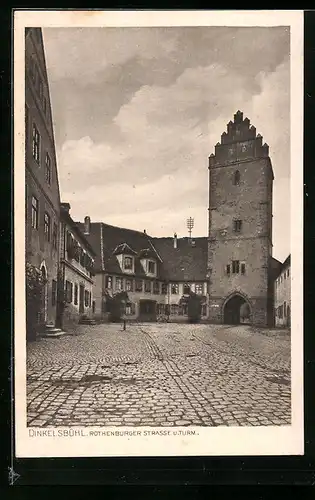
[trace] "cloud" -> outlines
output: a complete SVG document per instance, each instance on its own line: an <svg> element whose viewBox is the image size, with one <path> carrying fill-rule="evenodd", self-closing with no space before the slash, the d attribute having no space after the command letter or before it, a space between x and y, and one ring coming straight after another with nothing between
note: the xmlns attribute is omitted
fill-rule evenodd
<svg viewBox="0 0 315 500"><path fill-rule="evenodd" d="M143 226L154 235L168 235L175 230L180 234L186 234L186 217L195 216L195 235L206 235L208 222L208 158L236 110L241 109L269 144L275 175L274 217L275 254L289 248L288 229L289 223L282 208L280 195L288 199L289 193L289 83L289 64L285 42L287 35L286 31L274 32L258 31L253 38L253 30L241 31L226 28L218 32L193 30L188 38L180 31L163 33L157 30L150 32L147 38L137 30L131 43L130 33L107 35L121 42L108 56L100 70L93 70L95 63L87 62L95 78L95 87L90 77L83 83L78 81L74 68L67 77L74 78L74 85L58 97L60 109L64 105L56 123L62 123L62 112L68 122L69 135L57 144L57 151L62 198L71 203L73 217L81 219L88 213L92 219L143 230ZM139 53L145 39L149 43L143 54ZM73 91L73 96L67 104L64 97ZM124 55L127 39L132 46ZM270 47L278 39L277 51ZM78 45L83 36L75 33ZM95 40L101 42L103 35L98 33ZM205 45L204 51L199 51L202 41ZM164 50L157 46L164 40ZM91 54L95 45L91 44Z"/></svg>

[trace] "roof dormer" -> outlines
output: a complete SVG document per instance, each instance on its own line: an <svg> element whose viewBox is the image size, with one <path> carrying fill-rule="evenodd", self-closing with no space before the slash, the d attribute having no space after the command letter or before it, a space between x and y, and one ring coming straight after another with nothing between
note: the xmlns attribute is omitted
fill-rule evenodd
<svg viewBox="0 0 315 500"><path fill-rule="evenodd" d="M148 248L140 251L139 255L141 264L144 270L145 274L149 277L156 277L157 275L157 261L155 252L150 248Z"/></svg>
<svg viewBox="0 0 315 500"><path fill-rule="evenodd" d="M123 244L118 245L115 249L113 253L116 257L119 263L121 269L123 273L132 274L136 273L135 272L135 259L136 253L127 243L123 243Z"/></svg>

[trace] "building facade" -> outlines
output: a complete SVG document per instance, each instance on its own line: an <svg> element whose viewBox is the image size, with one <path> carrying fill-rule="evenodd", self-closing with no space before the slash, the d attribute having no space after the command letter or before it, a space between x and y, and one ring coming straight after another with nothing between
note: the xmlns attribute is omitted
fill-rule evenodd
<svg viewBox="0 0 315 500"><path fill-rule="evenodd" d="M26 28L25 33L25 167L26 199L26 264L39 272L43 279L45 284L42 291L40 312L37 319L38 326L54 325L56 318L56 302L57 276L59 257L59 234L60 198L52 118L48 82L41 28Z"/></svg>
<svg viewBox="0 0 315 500"><path fill-rule="evenodd" d="M274 283L275 291L275 322L276 326L282 326L291 327L291 268L290 263L291 259L290 254L282 265L279 273Z"/></svg>
<svg viewBox="0 0 315 500"><path fill-rule="evenodd" d="M62 203L60 217L60 264L59 269L58 292L57 325L66 330L70 329L83 320L92 319L94 308L93 289L94 267L94 262L95 254L91 246L70 215L70 205L67 203Z"/></svg>
<svg viewBox="0 0 315 500"><path fill-rule="evenodd" d="M209 235L208 268L210 281L209 292L209 321L216 323L240 323L242 317L244 322L260 325L273 325L273 282L271 274L272 244L272 208L273 172L268 146L250 123L248 118L243 119L243 113L238 111L227 126L227 131L222 134L220 143L215 146L215 153L209 157Z"/></svg>
<svg viewBox="0 0 315 500"><path fill-rule="evenodd" d="M145 233L117 227L102 223L91 223L90 218L86 216L85 223L78 224L95 250L96 254L95 277L93 293L95 304L95 318L102 321L108 320L111 310L112 300L118 295L124 292L125 298L125 308L124 313L127 319L143 321L156 321L163 320L184 321L188 319L187 301L185 299L191 291L200 297L202 304L202 318L207 318L206 298L207 288L205 273L207 261L207 238L198 238L192 242L185 238L178 239L176 235L172 238L152 238Z"/></svg>

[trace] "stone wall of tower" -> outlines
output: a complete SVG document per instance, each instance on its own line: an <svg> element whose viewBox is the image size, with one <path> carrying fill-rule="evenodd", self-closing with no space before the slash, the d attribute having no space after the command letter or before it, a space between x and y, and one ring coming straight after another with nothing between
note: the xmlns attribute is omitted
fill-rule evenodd
<svg viewBox="0 0 315 500"><path fill-rule="evenodd" d="M229 298L236 294L244 298L250 306L252 323L263 325L270 323L268 307L269 277L269 261L272 251L272 186L273 174L267 146L262 144L262 138L256 135L256 129L251 127L248 119L243 120L242 112L234 115L234 122L230 122L226 133L221 136L221 143L217 143L215 154L209 158L209 235L208 264L210 276L209 295L209 321L222 324L224 317L224 307ZM232 261L238 261L245 264L245 273L232 274ZM234 220L242 221L241 231L235 232ZM235 175L238 170L239 182L234 184ZM230 274L227 273L227 265L230 265Z"/></svg>

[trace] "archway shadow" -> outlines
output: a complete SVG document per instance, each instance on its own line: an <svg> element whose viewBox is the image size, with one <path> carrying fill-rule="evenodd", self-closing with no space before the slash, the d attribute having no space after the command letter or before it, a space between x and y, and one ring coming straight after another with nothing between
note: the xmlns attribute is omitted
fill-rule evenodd
<svg viewBox="0 0 315 500"><path fill-rule="evenodd" d="M223 307L223 323L227 325L249 325L250 323L251 312L249 303L241 294L235 293L227 300Z"/></svg>

